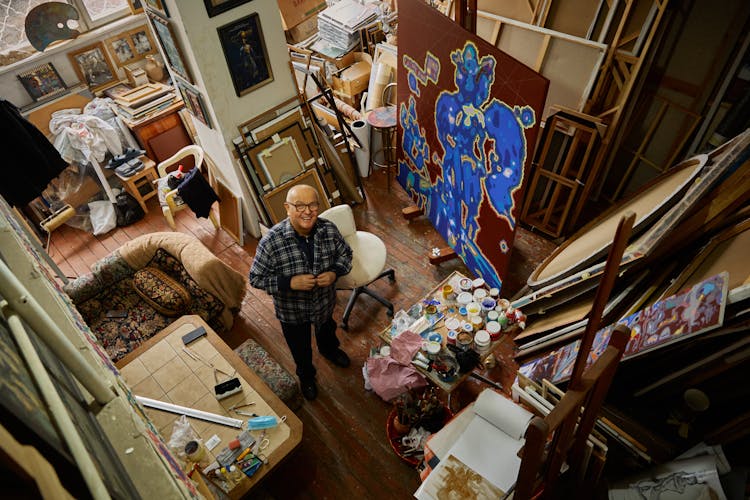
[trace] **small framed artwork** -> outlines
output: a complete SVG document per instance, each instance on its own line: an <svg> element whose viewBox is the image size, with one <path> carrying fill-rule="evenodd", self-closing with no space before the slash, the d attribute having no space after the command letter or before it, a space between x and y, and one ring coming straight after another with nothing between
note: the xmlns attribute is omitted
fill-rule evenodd
<svg viewBox="0 0 750 500"><path fill-rule="evenodd" d="M142 3L147 7L150 12L155 12L159 14L164 17L169 17L169 13L163 1L161 0L143 0Z"/></svg>
<svg viewBox="0 0 750 500"><path fill-rule="evenodd" d="M267 210L274 224L286 218L286 209L284 205L288 191L294 186L305 184L314 187L318 193L318 197L320 204L320 208L319 212L326 210L331 206L327 195L318 173L317 169L309 169L303 173L284 183L273 190L263 195L263 200Z"/></svg>
<svg viewBox="0 0 750 500"><path fill-rule="evenodd" d="M68 55L78 75L89 87L92 91L96 91L106 87L118 81L114 68L111 62L102 42L101 42L70 52Z"/></svg>
<svg viewBox="0 0 750 500"><path fill-rule="evenodd" d="M290 137L285 137L267 148L257 155L258 160L273 187L280 185L304 171L303 161L300 154L295 141Z"/></svg>
<svg viewBox="0 0 750 500"><path fill-rule="evenodd" d="M191 83L192 83L189 73L169 20L163 18L149 11L148 15L155 33L167 59L167 63L170 67L178 76Z"/></svg>
<svg viewBox="0 0 750 500"><path fill-rule="evenodd" d="M219 14L236 7L252 0L204 0L205 6L209 17L213 17Z"/></svg>
<svg viewBox="0 0 750 500"><path fill-rule="evenodd" d="M177 81L177 86L183 98L186 107L190 113L200 121L210 128L212 128L209 116L201 93L195 88L180 81Z"/></svg>
<svg viewBox="0 0 750 500"><path fill-rule="evenodd" d="M116 65L121 67L136 60L136 56L133 47L125 33L123 33L115 37L109 39L105 42L107 47L113 55L114 61Z"/></svg>
<svg viewBox="0 0 750 500"><path fill-rule="evenodd" d="M117 66L122 67L131 63L142 59L147 55L156 53L156 45L148 29L145 25L138 28L121 33L114 37L110 38L106 41L106 46L114 56L114 61Z"/></svg>
<svg viewBox="0 0 750 500"><path fill-rule="evenodd" d="M130 43L136 56L136 59L143 59L146 55L155 54L157 51L156 44L152 37L151 32L146 25L136 28L127 32L127 36Z"/></svg>
<svg viewBox="0 0 750 500"><path fill-rule="evenodd" d="M38 101L62 93L66 91L66 86L56 69L51 63L46 63L17 75L22 84L34 101Z"/></svg>
<svg viewBox="0 0 750 500"><path fill-rule="evenodd" d="M247 16L217 28L222 47L237 97L247 94L261 86L273 81L273 77L266 47L264 41L258 13Z"/></svg>
<svg viewBox="0 0 750 500"><path fill-rule="evenodd" d="M143 5L141 0L128 0L128 3L132 14L137 14L143 12Z"/></svg>
<svg viewBox="0 0 750 500"><path fill-rule="evenodd" d="M114 99L123 95L131 91L133 88L129 85L122 82L115 85L104 90L103 94L107 97Z"/></svg>

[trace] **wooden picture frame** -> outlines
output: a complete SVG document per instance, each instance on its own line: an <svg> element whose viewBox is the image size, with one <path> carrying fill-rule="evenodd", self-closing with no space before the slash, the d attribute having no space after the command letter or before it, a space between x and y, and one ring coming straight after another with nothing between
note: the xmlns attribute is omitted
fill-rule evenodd
<svg viewBox="0 0 750 500"><path fill-rule="evenodd" d="M206 109L202 94L198 90L193 87L178 80L177 85L186 107L193 116L210 128L212 128L210 119Z"/></svg>
<svg viewBox="0 0 750 500"><path fill-rule="evenodd" d="M166 58L166 63L177 75L190 83L193 82L191 78L181 50L173 31L170 21L148 10L147 14L157 38Z"/></svg>
<svg viewBox="0 0 750 500"><path fill-rule="evenodd" d="M115 64L119 67L123 67L132 63L143 59L148 55L156 53L156 44L147 26L144 25L138 28L120 33L117 35L106 40L106 46L112 55Z"/></svg>
<svg viewBox="0 0 750 500"><path fill-rule="evenodd" d="M144 7L147 7L147 12L155 12L166 18L169 18L169 13L163 1L161 0L143 0Z"/></svg>
<svg viewBox="0 0 750 500"><path fill-rule="evenodd" d="M304 171L304 164L295 140L290 137L284 137L265 149L257 155L258 160L272 186L276 187L290 180L300 173Z"/></svg>
<svg viewBox="0 0 750 500"><path fill-rule="evenodd" d="M114 99L123 95L129 92L133 89L128 83L121 82L108 88L103 91L104 96Z"/></svg>
<svg viewBox="0 0 750 500"><path fill-rule="evenodd" d="M263 201L268 213L274 225L287 217L284 205L288 191L294 186L305 184L314 187L317 191L320 204L319 212L326 210L331 206L326 192L319 175L317 169L309 169L301 174L278 187L270 192L263 195Z"/></svg>
<svg viewBox="0 0 750 500"><path fill-rule="evenodd" d="M144 10L143 4L141 0L128 0L128 2L131 12L133 15L138 14L143 12Z"/></svg>
<svg viewBox="0 0 750 500"><path fill-rule="evenodd" d="M17 75L17 76L24 88L35 102L64 92L68 89L61 77L51 62L49 62L33 68Z"/></svg>
<svg viewBox="0 0 750 500"><path fill-rule="evenodd" d="M118 80L115 70L103 43L99 42L73 51L71 51L68 55L77 74L81 80L93 91L100 90L120 81Z"/></svg>
<svg viewBox="0 0 750 500"><path fill-rule="evenodd" d="M209 17L213 17L226 11L243 4L247 3L252 0L204 0L205 7Z"/></svg>
<svg viewBox="0 0 750 500"><path fill-rule="evenodd" d="M235 91L238 97L244 96L258 88L273 81L273 76L258 13L254 13L219 27L217 30Z"/></svg>

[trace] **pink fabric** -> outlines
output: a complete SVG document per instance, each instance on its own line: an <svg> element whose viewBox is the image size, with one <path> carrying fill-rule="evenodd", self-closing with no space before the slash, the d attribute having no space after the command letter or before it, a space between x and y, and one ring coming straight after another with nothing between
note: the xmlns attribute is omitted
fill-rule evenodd
<svg viewBox="0 0 750 500"><path fill-rule="evenodd" d="M386 401L389 401L411 388L416 388L426 386L426 379L411 365L403 365L390 357L376 357L368 359L366 364L370 383L374 391L382 398Z"/></svg>
<svg viewBox="0 0 750 500"><path fill-rule="evenodd" d="M423 341L420 335L409 330L406 330L393 339L391 345L391 357L395 360L403 365L409 366L416 353L421 349Z"/></svg>

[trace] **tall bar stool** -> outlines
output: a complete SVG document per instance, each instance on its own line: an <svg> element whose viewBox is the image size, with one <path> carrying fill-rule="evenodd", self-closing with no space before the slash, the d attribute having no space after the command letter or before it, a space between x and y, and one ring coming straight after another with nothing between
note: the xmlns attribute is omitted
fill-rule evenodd
<svg viewBox="0 0 750 500"><path fill-rule="evenodd" d="M381 135L382 148L374 152L372 147L371 152L370 162L372 166L386 169L387 179L387 188L390 193L391 178L391 171L392 167L396 166L395 143L395 138L397 122L397 107L395 103L395 89L396 83L390 83L384 87L382 95L382 101L385 105L371 110L367 116L367 121L371 128L371 133L377 132ZM377 155L382 152L383 158L383 163L377 162ZM372 136L370 143L373 144Z"/></svg>

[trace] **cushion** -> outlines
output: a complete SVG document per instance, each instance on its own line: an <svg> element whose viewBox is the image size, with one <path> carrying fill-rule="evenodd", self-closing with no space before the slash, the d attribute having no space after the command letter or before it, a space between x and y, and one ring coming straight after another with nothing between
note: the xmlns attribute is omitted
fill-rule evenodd
<svg viewBox="0 0 750 500"><path fill-rule="evenodd" d="M177 316L182 314L189 306L191 302L191 297L187 290L176 281L160 269L151 266L147 266L135 273L133 277L133 286L136 292L150 305L158 312L167 316Z"/></svg>

